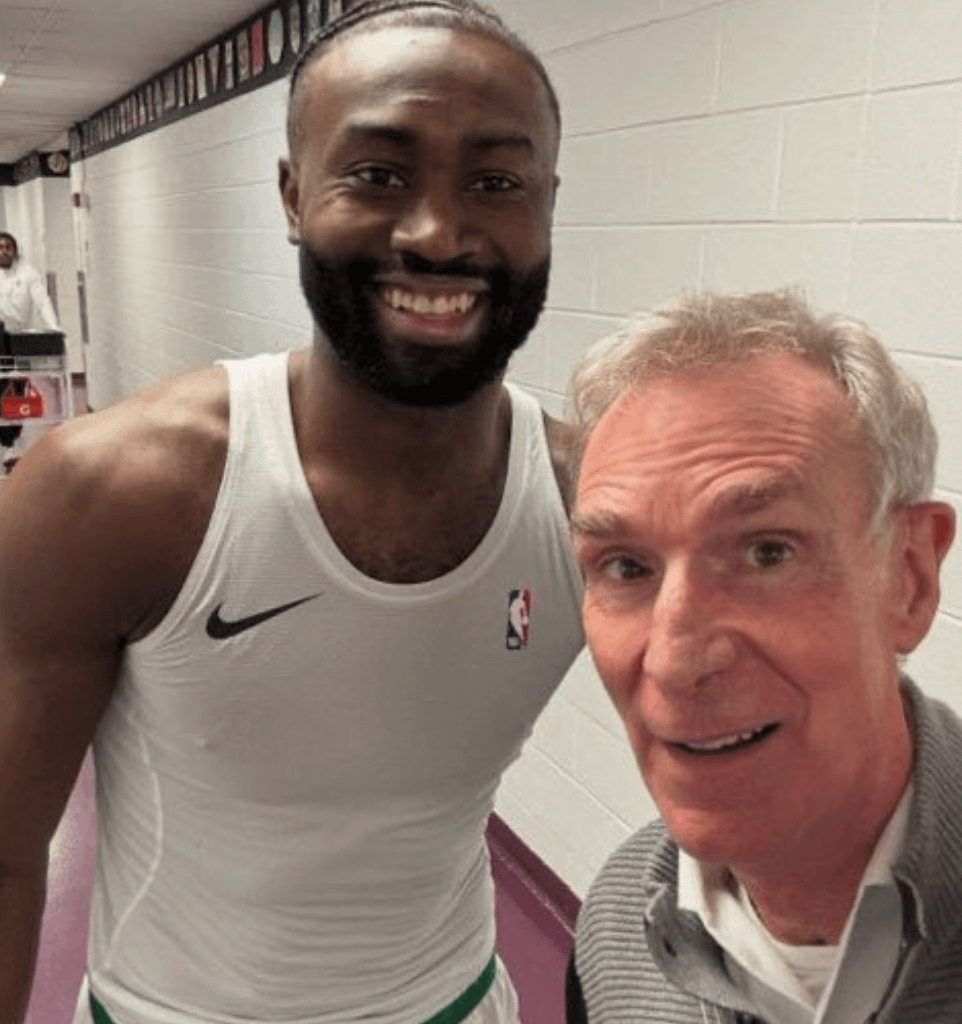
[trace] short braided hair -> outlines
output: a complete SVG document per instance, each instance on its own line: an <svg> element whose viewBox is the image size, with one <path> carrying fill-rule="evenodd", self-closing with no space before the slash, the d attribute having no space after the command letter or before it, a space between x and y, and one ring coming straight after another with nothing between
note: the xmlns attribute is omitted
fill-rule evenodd
<svg viewBox="0 0 962 1024"><path fill-rule="evenodd" d="M293 155L297 143L302 84L307 68L326 54L335 43L351 35L389 27L446 28L480 34L503 44L527 61L544 85L553 119L560 134L561 118L557 95L542 62L521 38L508 28L498 14L478 0L368 0L353 7L315 33L306 43L291 70L287 124L288 145ZM383 18L385 25L378 23Z"/></svg>

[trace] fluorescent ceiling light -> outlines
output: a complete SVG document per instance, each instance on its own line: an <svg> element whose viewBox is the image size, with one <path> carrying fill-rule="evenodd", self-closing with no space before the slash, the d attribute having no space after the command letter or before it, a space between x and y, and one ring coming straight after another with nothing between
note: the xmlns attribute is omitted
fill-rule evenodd
<svg viewBox="0 0 962 1024"><path fill-rule="evenodd" d="M0 72L0 87L2 87L6 79L6 74L2 72Z"/></svg>

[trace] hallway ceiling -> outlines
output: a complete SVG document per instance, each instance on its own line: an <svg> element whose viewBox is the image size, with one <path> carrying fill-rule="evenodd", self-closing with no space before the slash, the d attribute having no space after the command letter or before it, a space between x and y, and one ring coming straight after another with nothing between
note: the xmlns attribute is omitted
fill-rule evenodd
<svg viewBox="0 0 962 1024"><path fill-rule="evenodd" d="M67 147L66 130L205 42L266 6L266 0L0 0L0 71L8 76L0 91L0 163L13 163L32 151Z"/></svg>

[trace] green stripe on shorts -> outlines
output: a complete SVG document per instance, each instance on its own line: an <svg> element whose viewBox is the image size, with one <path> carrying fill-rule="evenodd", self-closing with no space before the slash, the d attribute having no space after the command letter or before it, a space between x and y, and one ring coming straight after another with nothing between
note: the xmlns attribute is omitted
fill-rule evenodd
<svg viewBox="0 0 962 1024"><path fill-rule="evenodd" d="M493 955L479 976L456 999L426 1021L423 1024L460 1024L482 1001L492 986L496 973L496 956Z"/></svg>
<svg viewBox="0 0 962 1024"><path fill-rule="evenodd" d="M496 973L496 958L493 954L487 965L478 977L453 1001L426 1021L423 1024L460 1024L482 1001L492 986ZM90 991L89 1000L94 1024L115 1024L106 1010Z"/></svg>

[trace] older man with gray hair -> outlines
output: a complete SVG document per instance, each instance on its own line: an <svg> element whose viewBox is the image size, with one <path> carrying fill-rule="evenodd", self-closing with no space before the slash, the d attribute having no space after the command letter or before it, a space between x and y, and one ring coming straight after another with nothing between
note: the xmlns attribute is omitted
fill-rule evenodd
<svg viewBox="0 0 962 1024"><path fill-rule="evenodd" d="M863 325L846 318L816 316L791 292L736 297L698 296L664 310L649 324L629 330L575 376L574 401L581 440L572 533L586 582L584 612L587 640L661 817L628 840L604 866L583 907L569 982L569 1022L688 1024L759 1021L775 1024L933 1023L962 1019L962 723L949 708L925 696L903 672L901 661L926 636L938 607L940 564L954 537L954 509L931 498L937 440L922 396Z"/></svg>

